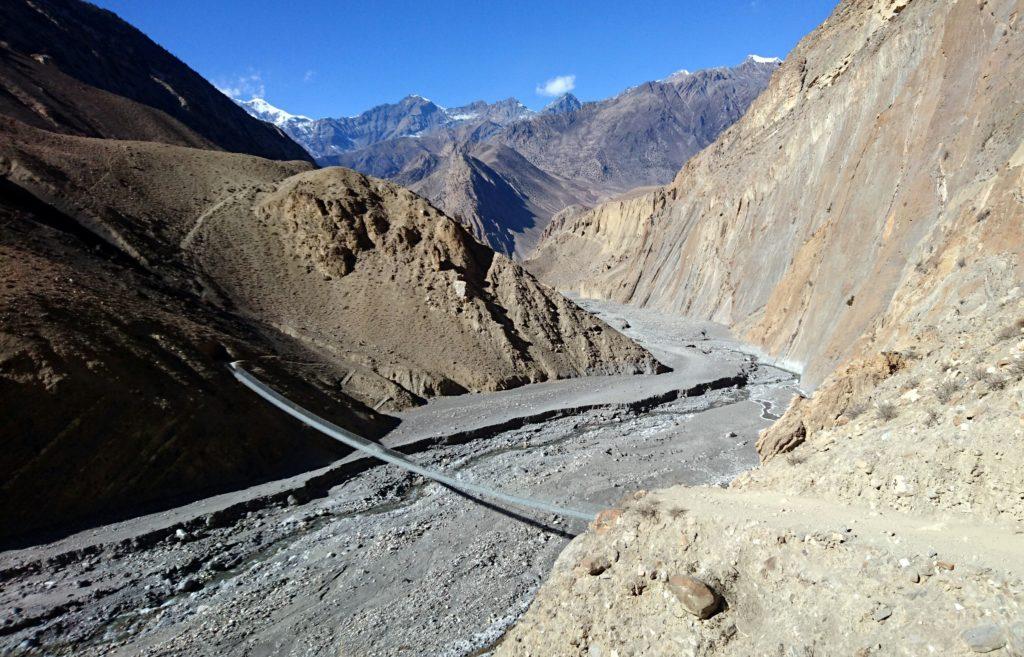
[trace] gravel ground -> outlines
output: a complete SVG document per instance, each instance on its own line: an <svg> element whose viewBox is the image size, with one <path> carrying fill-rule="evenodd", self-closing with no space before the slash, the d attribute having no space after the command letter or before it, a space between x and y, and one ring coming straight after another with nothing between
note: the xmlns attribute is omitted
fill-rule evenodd
<svg viewBox="0 0 1024 657"><path fill-rule="evenodd" d="M73 558L31 559L32 550L4 556L0 650L7 654L145 655L475 655L485 652L525 610L563 546L584 528L580 522L493 506L383 464L354 476L319 498L260 507L233 521L178 532L154 542L102 543L102 532L93 532L95 548L75 551ZM724 483L756 463L755 437L787 402L794 382L790 373L757 364L717 326L682 322L646 311L586 303L653 351L664 362L720 363L725 371L745 370L749 383L649 405L611 404L416 454L418 461L507 491L570 505L610 506L629 491L687 483Z"/></svg>

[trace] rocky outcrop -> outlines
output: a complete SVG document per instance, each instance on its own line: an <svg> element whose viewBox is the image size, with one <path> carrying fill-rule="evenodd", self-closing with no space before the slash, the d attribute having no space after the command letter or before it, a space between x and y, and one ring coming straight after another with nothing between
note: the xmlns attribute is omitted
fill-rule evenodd
<svg viewBox="0 0 1024 657"><path fill-rule="evenodd" d="M169 281L297 339L350 372L342 388L368 404L400 409L432 395L505 388L527 382L592 373L651 371L661 366L632 342L535 281L518 266L471 239L465 229L407 190L339 168L296 174L305 167L233 155L138 143L86 140L38 132L12 123L4 153L8 178L53 206L63 208L87 228Z"/></svg>
<svg viewBox="0 0 1024 657"><path fill-rule="evenodd" d="M305 151L277 128L253 118L185 64L111 12L79 0L13 0L0 5L0 113L42 129L76 135L128 140L140 140L245 153L278 160L311 160Z"/></svg>
<svg viewBox="0 0 1024 657"><path fill-rule="evenodd" d="M764 460L792 450L807 439L810 434L848 422L851 415L857 416L869 410L866 402L872 391L884 381L907 366L907 357L895 352L886 352L869 359L856 359L845 364L829 377L811 399L796 395L787 411L780 420L762 432L756 445L760 458Z"/></svg>
<svg viewBox="0 0 1024 657"><path fill-rule="evenodd" d="M528 267L554 286L717 320L731 325L774 357L803 370L805 386L814 388L847 357L897 348L908 323L925 324L956 307L956 288L972 276L964 270L984 269L997 260L1014 263L1020 254L1020 135L1024 114L1012 110L1023 49L1016 2L863 2L845 2L791 54L744 117L683 168L670 186L626 201L616 200L562 222L542 243Z"/></svg>

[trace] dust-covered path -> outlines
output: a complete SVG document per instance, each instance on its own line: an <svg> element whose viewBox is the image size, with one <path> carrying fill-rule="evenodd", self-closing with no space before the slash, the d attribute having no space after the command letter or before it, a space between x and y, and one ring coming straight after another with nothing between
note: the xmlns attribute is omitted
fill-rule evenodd
<svg viewBox="0 0 1024 657"><path fill-rule="evenodd" d="M320 497L305 499L299 494L285 504L255 505L249 512L228 520L212 512L159 539L130 539L130 528L118 527L115 540L103 541L103 530L94 530L73 553L49 546L0 555L3 585L0 649L29 654L134 655L471 655L493 643L526 607L562 547L584 524L552 516L500 508L383 464L349 477ZM594 308L651 348L704 363L712 379L720 372L743 372L745 383L651 404L607 403L481 437L439 444L415 455L418 462L464 480L501 488L513 494L608 507L630 490L684 483L721 483L754 465L756 432L768 424L758 399L783 407L791 392L792 375L751 361L714 325L695 325L628 308L603 306Z"/></svg>

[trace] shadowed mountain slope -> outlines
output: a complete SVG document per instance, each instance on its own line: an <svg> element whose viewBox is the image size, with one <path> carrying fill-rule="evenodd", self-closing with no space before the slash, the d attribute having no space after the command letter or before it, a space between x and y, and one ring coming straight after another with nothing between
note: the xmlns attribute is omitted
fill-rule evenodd
<svg viewBox="0 0 1024 657"><path fill-rule="evenodd" d="M0 112L42 129L79 135L120 139L135 139L246 153L277 160L311 160L304 150L275 127L249 117L246 112L182 62L113 13L79 0L10 0L0 5Z"/></svg>

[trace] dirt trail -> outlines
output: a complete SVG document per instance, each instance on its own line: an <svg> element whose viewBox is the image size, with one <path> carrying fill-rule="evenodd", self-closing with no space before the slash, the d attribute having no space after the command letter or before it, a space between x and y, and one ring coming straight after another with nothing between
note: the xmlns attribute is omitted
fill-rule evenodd
<svg viewBox="0 0 1024 657"><path fill-rule="evenodd" d="M771 492L698 487L688 488L678 487L653 493L650 497L667 505L685 508L691 514L707 517L720 517L725 509L736 522L753 521L775 529L789 530L799 535L818 532L827 527L856 539L860 543L902 555L908 553L927 554L937 552L948 562L1002 571L1015 576L1024 576L1024 534L1012 528L999 528L990 523L974 524L965 522L962 517L925 516L844 504L825 499L782 495Z"/></svg>

